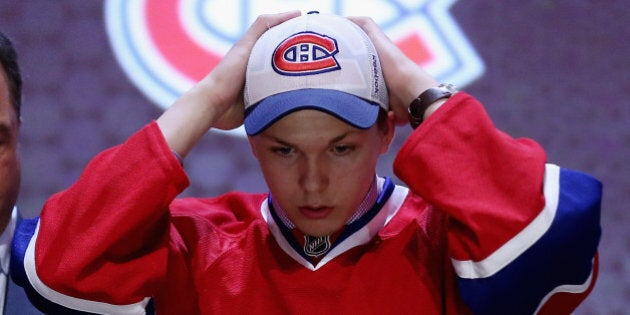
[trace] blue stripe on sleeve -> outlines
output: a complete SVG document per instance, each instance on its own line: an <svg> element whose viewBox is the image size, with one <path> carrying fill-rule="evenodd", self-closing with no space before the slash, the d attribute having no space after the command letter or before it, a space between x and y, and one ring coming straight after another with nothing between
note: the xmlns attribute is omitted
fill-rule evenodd
<svg viewBox="0 0 630 315"><path fill-rule="evenodd" d="M90 312L73 309L64 306L53 302L47 299L37 292L28 279L25 268L24 261L29 244L36 231L39 219L34 217L33 219L25 219L18 222L12 243L10 268L11 276L14 282L23 288L31 304L46 314L61 314L65 315L94 314ZM155 312L153 300L151 299L145 308L146 314L154 314Z"/></svg>
<svg viewBox="0 0 630 315"><path fill-rule="evenodd" d="M476 314L533 314L547 294L561 285L580 285L589 279L593 266L593 261L601 235L600 213L602 186L600 182L590 176L576 171L561 169L559 180L560 187L556 214L551 225L538 241L498 272L485 278L470 279L458 278L459 288L464 300Z"/></svg>
<svg viewBox="0 0 630 315"><path fill-rule="evenodd" d="M28 278L27 278L24 266L24 259L27 248L36 228L38 222L38 218L34 218L32 219L23 219L18 222L14 235L12 243L10 266L11 277L12 277L15 283L23 287L28 283Z"/></svg>

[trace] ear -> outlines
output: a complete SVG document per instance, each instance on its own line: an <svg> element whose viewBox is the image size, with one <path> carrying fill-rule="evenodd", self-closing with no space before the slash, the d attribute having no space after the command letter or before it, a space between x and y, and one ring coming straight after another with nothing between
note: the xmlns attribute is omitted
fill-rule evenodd
<svg viewBox="0 0 630 315"><path fill-rule="evenodd" d="M382 123L381 130L382 135L381 142L381 155L387 152L390 146L395 135L395 125L396 127L395 119L396 119L393 111L388 111L386 120Z"/></svg>

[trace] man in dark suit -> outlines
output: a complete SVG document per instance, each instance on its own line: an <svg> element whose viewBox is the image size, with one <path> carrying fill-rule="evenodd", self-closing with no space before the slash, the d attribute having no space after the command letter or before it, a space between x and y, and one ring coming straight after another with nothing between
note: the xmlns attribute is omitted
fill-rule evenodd
<svg viewBox="0 0 630 315"><path fill-rule="evenodd" d="M19 158L18 135L20 124L20 113L22 82L16 52L11 42L7 37L0 33L0 314L17 315L42 314L30 302L23 289L15 284L9 272L10 262L11 243L15 227L19 220L18 210L15 205L19 191L20 181L20 163Z"/></svg>

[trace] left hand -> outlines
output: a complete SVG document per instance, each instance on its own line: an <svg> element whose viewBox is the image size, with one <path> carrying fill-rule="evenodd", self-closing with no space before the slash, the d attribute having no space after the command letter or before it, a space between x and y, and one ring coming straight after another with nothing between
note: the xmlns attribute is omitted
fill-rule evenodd
<svg viewBox="0 0 630 315"><path fill-rule="evenodd" d="M210 128L227 129L235 128L243 123L244 107L242 98L247 64L251 50L258 38L271 27L300 15L299 10L275 14L260 15L250 27L242 38L231 48L214 69L182 96L156 120L169 147L184 158L192 148Z"/></svg>
<svg viewBox="0 0 630 315"><path fill-rule="evenodd" d="M376 49L379 57L385 81L390 97L390 108L394 113L397 124L408 124L408 108L410 103L421 93L427 89L438 85L438 82L418 65L410 59L395 45L372 19L368 17L347 17L364 30L370 38Z"/></svg>

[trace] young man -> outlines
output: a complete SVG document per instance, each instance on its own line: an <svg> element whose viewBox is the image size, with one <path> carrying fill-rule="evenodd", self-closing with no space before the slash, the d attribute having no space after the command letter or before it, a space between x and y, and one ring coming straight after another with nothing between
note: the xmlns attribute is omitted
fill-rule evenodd
<svg viewBox="0 0 630 315"><path fill-rule="evenodd" d="M261 16L214 70L164 113L123 144L97 155L74 186L50 198L39 219L19 226L26 236L15 243L23 257L30 290L65 308L89 312L115 314L142 314L151 298L158 314L271 313L311 314L352 313L494 314L569 313L585 298L595 282L601 184L587 175L546 164L544 151L530 139L513 139L495 129L481 105L469 95L438 83L402 54L369 18L348 19L330 15L289 13ZM210 128L233 128L243 124L269 188L270 194L229 193L215 198L174 199L189 184L180 161ZM398 154L393 170L410 188L399 186L375 174L376 159L389 148L396 125L410 122L415 129Z"/></svg>
<svg viewBox="0 0 630 315"><path fill-rule="evenodd" d="M18 210L15 204L18 196L20 184L20 167L18 137L19 133L22 86L22 81L16 52L11 41L4 34L0 32L0 314L41 314L29 301L22 289L15 284L14 280L9 276L11 244L13 238L16 225L19 220Z"/></svg>

